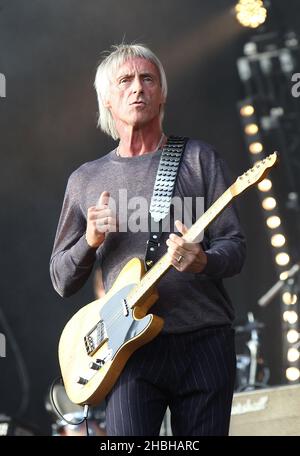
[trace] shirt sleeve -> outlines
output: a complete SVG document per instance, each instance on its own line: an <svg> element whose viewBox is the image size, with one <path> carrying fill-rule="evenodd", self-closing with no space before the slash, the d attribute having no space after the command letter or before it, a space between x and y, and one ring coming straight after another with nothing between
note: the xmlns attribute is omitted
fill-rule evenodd
<svg viewBox="0 0 300 456"><path fill-rule="evenodd" d="M65 194L50 261L50 275L54 288L60 296L65 297L72 295L83 286L92 271L96 255L96 249L89 246L85 238L86 226L86 215L82 212L79 202L80 182L74 172L69 178Z"/></svg>
<svg viewBox="0 0 300 456"><path fill-rule="evenodd" d="M244 263L246 254L246 244L244 235L241 228L235 204L231 202L227 208L210 224L205 232L202 244L207 256L207 265L202 272L214 278L224 278L234 276L240 272ZM210 155L211 158L204 168L204 178L206 190L205 201L206 210L222 195L233 182L228 168L226 164L218 155L214 150Z"/></svg>

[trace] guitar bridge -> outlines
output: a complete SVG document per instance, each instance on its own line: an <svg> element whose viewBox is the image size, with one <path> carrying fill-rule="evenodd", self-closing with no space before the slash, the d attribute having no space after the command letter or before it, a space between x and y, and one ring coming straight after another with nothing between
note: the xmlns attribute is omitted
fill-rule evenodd
<svg viewBox="0 0 300 456"><path fill-rule="evenodd" d="M93 355L108 339L105 327L103 320L100 320L91 330L84 338L85 347L88 355Z"/></svg>

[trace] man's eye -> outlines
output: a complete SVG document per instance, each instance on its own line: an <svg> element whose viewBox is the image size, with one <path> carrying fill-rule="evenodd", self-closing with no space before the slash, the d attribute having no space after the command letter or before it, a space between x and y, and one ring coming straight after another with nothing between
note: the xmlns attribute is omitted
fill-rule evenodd
<svg viewBox="0 0 300 456"><path fill-rule="evenodd" d="M120 80L120 84L126 83L128 80L128 78L123 78Z"/></svg>

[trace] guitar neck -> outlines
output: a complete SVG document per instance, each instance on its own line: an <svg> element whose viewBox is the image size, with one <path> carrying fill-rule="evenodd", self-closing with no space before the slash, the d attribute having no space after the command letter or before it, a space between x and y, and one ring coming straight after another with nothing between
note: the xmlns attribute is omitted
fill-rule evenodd
<svg viewBox="0 0 300 456"><path fill-rule="evenodd" d="M231 187L229 187L213 204L191 227L182 237L188 242L195 242L204 230L227 206L233 200L233 194L231 191ZM155 264L142 278L138 285L131 292L128 297L128 303L130 307L133 307L137 302L140 299L146 294L148 290L152 288L167 271L171 266L166 253Z"/></svg>
<svg viewBox="0 0 300 456"><path fill-rule="evenodd" d="M195 242L200 235L209 224L222 212L233 199L233 195L231 191L231 187L229 187L215 202L191 227L182 238L188 242Z"/></svg>

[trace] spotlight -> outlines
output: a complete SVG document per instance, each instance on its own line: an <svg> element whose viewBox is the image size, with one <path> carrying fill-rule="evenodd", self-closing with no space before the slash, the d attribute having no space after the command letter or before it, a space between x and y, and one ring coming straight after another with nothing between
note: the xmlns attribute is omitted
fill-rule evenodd
<svg viewBox="0 0 300 456"><path fill-rule="evenodd" d="M280 266L285 266L289 263L290 259L289 255L287 253L283 252L277 254L275 259L276 263Z"/></svg>
<svg viewBox="0 0 300 456"><path fill-rule="evenodd" d="M292 381L296 381L298 380L300 376L300 372L298 368L294 367L290 367L286 369L286 376L288 380Z"/></svg>
<svg viewBox="0 0 300 456"><path fill-rule="evenodd" d="M257 154L262 152L263 150L263 145L259 142L254 142L249 145L249 151L253 154Z"/></svg>
<svg viewBox="0 0 300 456"><path fill-rule="evenodd" d="M257 134L259 129L257 125L258 124L253 123L252 124L248 124L245 128L245 130L244 128L246 134L249 135L253 135Z"/></svg>
<svg viewBox="0 0 300 456"><path fill-rule="evenodd" d="M281 222L280 217L276 216L271 216L266 219L267 226L271 229L275 229L280 226Z"/></svg>
<svg viewBox="0 0 300 456"><path fill-rule="evenodd" d="M254 114L254 110L255 111L253 106L251 105L246 105L242 107L241 106L240 113L242 117L248 117Z"/></svg>
<svg viewBox="0 0 300 456"><path fill-rule="evenodd" d="M272 187L272 183L270 179L265 179L261 181L258 185L258 189L263 192L265 192L269 191Z"/></svg>
<svg viewBox="0 0 300 456"><path fill-rule="evenodd" d="M285 244L286 240L284 236L284 235L278 233L278 234L273 235L271 238L271 243L273 247L281 247Z"/></svg>
<svg viewBox="0 0 300 456"><path fill-rule="evenodd" d="M293 347L294 348L290 348L288 351L287 357L289 362L295 362L299 359L300 355L298 349Z"/></svg>
<svg viewBox="0 0 300 456"><path fill-rule="evenodd" d="M282 296L282 301L283 299L284 304L289 305L293 305L297 303L297 296L296 294L292 294L289 292L284 292ZM280 280L284 280L283 278Z"/></svg>
<svg viewBox="0 0 300 456"><path fill-rule="evenodd" d="M285 311L283 314L283 320L287 322L291 325L295 324L298 320L298 316L297 312L293 311Z"/></svg>
<svg viewBox="0 0 300 456"><path fill-rule="evenodd" d="M241 25L245 27L256 28L265 22L267 15L267 11L264 5L262 0L240 0L235 7L236 17L238 21Z"/></svg>
<svg viewBox="0 0 300 456"><path fill-rule="evenodd" d="M298 340L299 336L298 332L294 329L292 329L287 332L287 339L289 343L296 343Z"/></svg>
<svg viewBox="0 0 300 456"><path fill-rule="evenodd" d="M280 273L279 278L280 276L280 280L286 280L288 278L289 274L289 272L287 271L282 271L284 272ZM288 302L287 304L289 304ZM290 293L289 294L290 296ZM283 295L282 296L283 298Z"/></svg>
<svg viewBox="0 0 300 456"><path fill-rule="evenodd" d="M276 206L277 203L276 202L275 198L271 197L266 197L262 202L262 207L266 210L273 210Z"/></svg>

